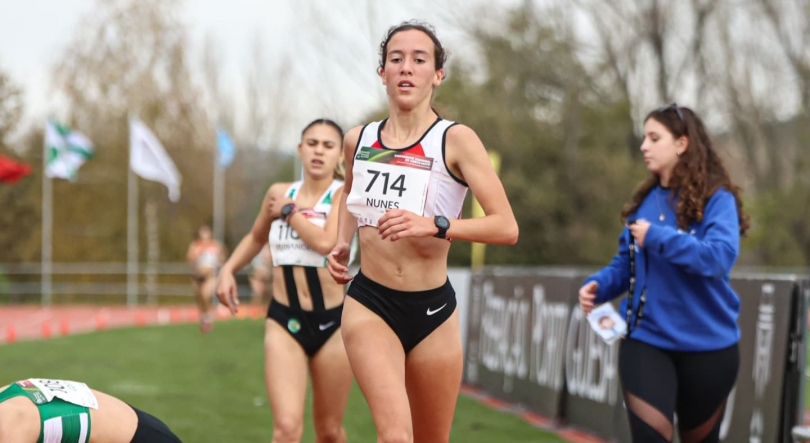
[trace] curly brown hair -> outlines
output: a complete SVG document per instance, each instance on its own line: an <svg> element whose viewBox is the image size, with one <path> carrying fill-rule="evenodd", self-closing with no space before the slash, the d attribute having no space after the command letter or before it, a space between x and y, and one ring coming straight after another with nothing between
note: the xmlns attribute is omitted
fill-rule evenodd
<svg viewBox="0 0 810 443"><path fill-rule="evenodd" d="M677 226L685 231L692 222L702 222L706 202L720 188L724 188L733 194L736 202L741 236L745 235L749 227L749 217L744 211L740 188L733 183L721 160L712 147L712 142L700 117L693 110L674 104L651 111L643 122L653 119L666 127L676 140L683 136L687 137L689 144L688 149L680 155L669 183L671 197L678 196L676 210ZM621 213L622 223L626 222L628 216L637 210L643 200L660 182L659 176L653 173L640 184L632 196L632 200L625 205Z"/></svg>

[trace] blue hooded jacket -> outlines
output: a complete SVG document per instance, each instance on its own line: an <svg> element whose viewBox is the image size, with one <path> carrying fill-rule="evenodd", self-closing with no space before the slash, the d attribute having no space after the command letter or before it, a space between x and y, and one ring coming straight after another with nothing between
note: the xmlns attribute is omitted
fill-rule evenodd
<svg viewBox="0 0 810 443"><path fill-rule="evenodd" d="M734 195L725 189L718 189L706 203L703 220L699 223L693 223L686 232L677 227L673 201L669 189L657 185L644 199L634 214L629 215L628 220L646 220L651 224L644 240L644 246L636 251L636 282L633 297L633 311L630 326L634 325L638 310L641 291L646 289L646 300L641 321L632 330L629 337L663 349L678 351L706 351L722 349L738 342L740 335L737 323L740 303L739 298L730 285L730 272L739 254L740 236L739 218ZM598 282L596 305L612 300L628 291L630 275L629 249L630 231L625 227L619 238L619 250L608 265L586 279L583 283ZM626 316L627 296L620 305L619 315ZM658 220L663 213L664 221Z"/></svg>

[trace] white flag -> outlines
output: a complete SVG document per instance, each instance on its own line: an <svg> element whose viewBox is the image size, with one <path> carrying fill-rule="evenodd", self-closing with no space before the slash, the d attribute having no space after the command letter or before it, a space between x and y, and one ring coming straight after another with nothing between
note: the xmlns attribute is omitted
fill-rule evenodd
<svg viewBox="0 0 810 443"><path fill-rule="evenodd" d="M167 186L169 193L169 197L172 202L177 202L180 197L180 191L181 177L175 165L157 138L148 127L136 119L130 119L130 167L136 174L145 179L159 182Z"/></svg>
<svg viewBox="0 0 810 443"><path fill-rule="evenodd" d="M45 143L47 150L47 161L45 175L49 178L60 178L75 181L78 169L88 160L93 158L94 150L91 141L81 133L49 119L46 126Z"/></svg>

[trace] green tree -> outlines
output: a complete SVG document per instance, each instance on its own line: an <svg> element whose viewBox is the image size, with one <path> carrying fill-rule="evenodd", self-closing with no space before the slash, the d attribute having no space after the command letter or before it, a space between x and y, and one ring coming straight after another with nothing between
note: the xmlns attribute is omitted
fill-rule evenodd
<svg viewBox="0 0 810 443"><path fill-rule="evenodd" d="M12 185L0 185L0 205L3 209L0 213L0 252L0 262L11 262L35 259L39 254L38 248L39 244L36 238L40 210L36 203L40 194L40 184L35 173ZM18 153L12 153L7 143L10 135L17 131L23 113L22 94L20 88L13 84L7 73L0 70L0 153L20 158ZM21 160L30 163L35 171L41 162L41 149L38 156L32 152L23 152Z"/></svg>

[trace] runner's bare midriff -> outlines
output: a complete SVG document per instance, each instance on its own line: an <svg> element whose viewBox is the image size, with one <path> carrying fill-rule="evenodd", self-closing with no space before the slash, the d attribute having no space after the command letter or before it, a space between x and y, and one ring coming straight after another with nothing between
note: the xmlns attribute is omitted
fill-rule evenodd
<svg viewBox="0 0 810 443"><path fill-rule="evenodd" d="M326 268L318 268L318 274L324 298L324 304L327 309L340 305L343 301L344 295L344 289L342 285L337 284L331 276ZM303 267L297 266L293 268L294 279L298 292L298 298L302 309L307 310L312 310L313 305L311 296ZM284 281L283 271L283 267L273 267L273 298L283 305L289 306L289 299Z"/></svg>
<svg viewBox="0 0 810 443"><path fill-rule="evenodd" d="M99 404L99 409L90 409L91 421L91 437L88 443L128 443L134 435L137 427L138 421L137 415L131 407L121 400L101 392L93 390Z"/></svg>
<svg viewBox="0 0 810 443"><path fill-rule="evenodd" d="M437 288L445 284L447 277L447 260L450 244L447 240L430 237L426 238L406 238L391 242L390 238L381 239L377 228L367 226L359 228L360 248L362 252L360 266L363 274L370 279L389 288L404 291L419 291Z"/></svg>

